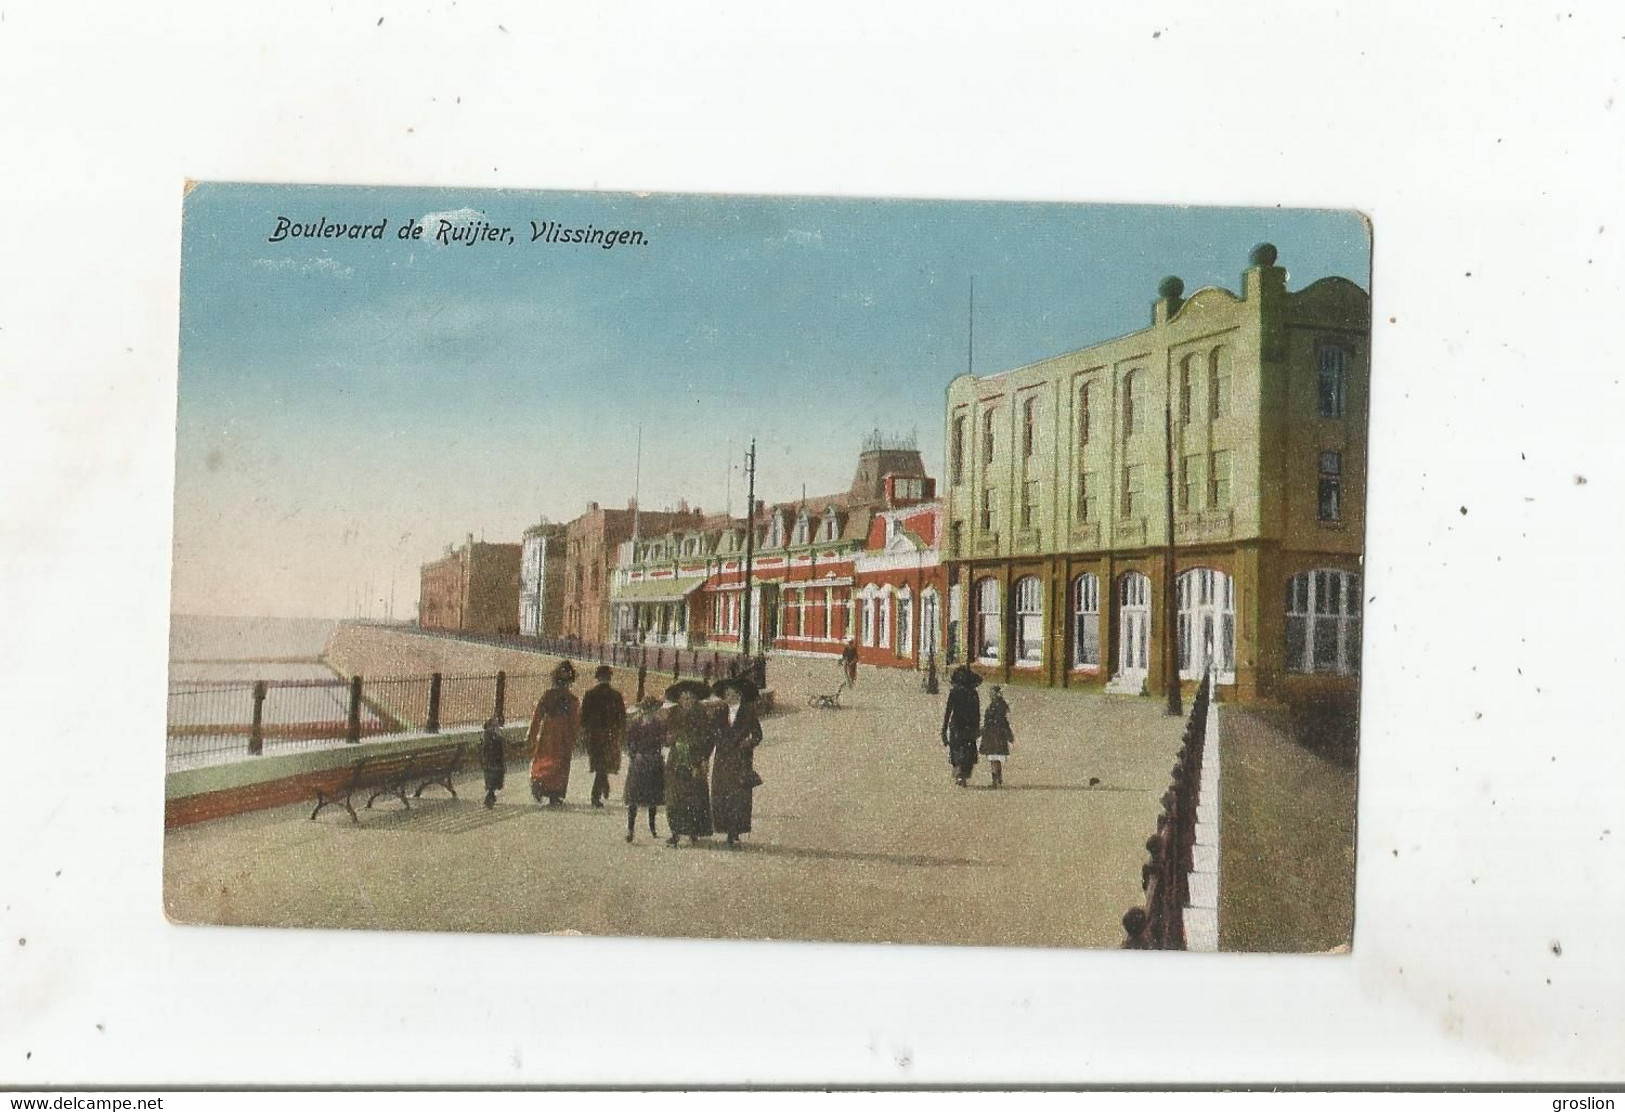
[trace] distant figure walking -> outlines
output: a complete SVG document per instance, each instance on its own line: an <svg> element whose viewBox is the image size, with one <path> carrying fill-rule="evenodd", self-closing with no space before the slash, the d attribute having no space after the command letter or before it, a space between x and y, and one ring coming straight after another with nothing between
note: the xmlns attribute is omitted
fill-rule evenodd
<svg viewBox="0 0 1625 1112"><path fill-rule="evenodd" d="M668 822L671 832L666 844L676 848L682 835L688 836L691 844L713 833L709 784L709 760L715 745L715 723L712 710L702 705L701 700L709 696L711 690L696 680L684 680L672 685L666 692L667 700L677 704L669 713L666 725L670 746L665 773L665 793Z"/></svg>
<svg viewBox="0 0 1625 1112"><path fill-rule="evenodd" d="M1013 734L1009 722L1009 707L1002 693L1002 686L995 685L990 688L990 697L983 721L979 749L980 754L987 757L990 767L993 788L1001 787L1003 778L1003 767L1008 758L1013 740Z"/></svg>
<svg viewBox="0 0 1625 1112"><path fill-rule="evenodd" d="M569 689L577 676L573 665L566 659L552 673L552 686L539 700L529 729L528 740L532 756L531 783L533 798L539 803L545 798L551 807L562 805L568 786L571 758L579 735L580 702Z"/></svg>
<svg viewBox="0 0 1625 1112"><path fill-rule="evenodd" d="M950 690L946 703L942 729L943 743L947 747L955 784L964 787L977 761L977 736L980 725L980 700L975 689L983 680L967 665L960 665L950 677Z"/></svg>
<svg viewBox="0 0 1625 1112"><path fill-rule="evenodd" d="M589 758L589 766L594 775L591 799L592 807L603 807L610 793L609 774L620 772L622 740L627 718L624 699L620 692L609 685L614 673L608 665L599 665L594 674L597 683L583 696L581 708L581 730Z"/></svg>
<svg viewBox="0 0 1625 1112"><path fill-rule="evenodd" d="M494 808L496 801L496 793L504 787L505 775L505 740L499 729L500 720L494 716L485 721L480 748L480 757L486 792L483 803L486 808Z"/></svg>
<svg viewBox="0 0 1625 1112"><path fill-rule="evenodd" d="M668 741L666 725L661 711L662 701L658 696L650 695L640 702L624 733L624 743L628 764L623 794L627 808L627 843L634 841L637 812L640 807L647 808L650 837L657 837L656 812L665 802L665 776L663 764L663 751Z"/></svg>
<svg viewBox="0 0 1625 1112"><path fill-rule="evenodd" d="M764 739L756 706L759 692L755 684L743 678L719 682L716 690L727 702L726 714L719 723L713 761L711 800L713 827L726 835L729 848L739 848L739 835L751 832L753 790L762 782L754 770L753 751Z"/></svg>
<svg viewBox="0 0 1625 1112"><path fill-rule="evenodd" d="M846 683L849 688L855 687L857 675L858 651L854 640L848 639L841 652L841 662L845 677Z"/></svg>

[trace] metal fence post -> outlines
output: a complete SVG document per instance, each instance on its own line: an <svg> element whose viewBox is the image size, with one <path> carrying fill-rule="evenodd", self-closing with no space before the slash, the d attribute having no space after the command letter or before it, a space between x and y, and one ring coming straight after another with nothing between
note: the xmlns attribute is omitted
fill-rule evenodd
<svg viewBox="0 0 1625 1112"><path fill-rule="evenodd" d="M431 675L427 713L426 732L431 733L438 733L440 728L440 712L442 681L442 673L436 672Z"/></svg>
<svg viewBox="0 0 1625 1112"><path fill-rule="evenodd" d="M499 670L496 676L495 693L495 704L493 714L499 726L505 725L505 697L506 675L505 670Z"/></svg>
<svg viewBox="0 0 1625 1112"><path fill-rule="evenodd" d="M255 682L253 690L253 704L252 721L248 749L249 755L261 755L263 751L263 706L267 692L267 683L261 680Z"/></svg>
<svg viewBox="0 0 1625 1112"><path fill-rule="evenodd" d="M350 686L347 725L346 732L346 742L350 744L358 744L360 740L360 717L362 698L362 676L356 675L351 677Z"/></svg>

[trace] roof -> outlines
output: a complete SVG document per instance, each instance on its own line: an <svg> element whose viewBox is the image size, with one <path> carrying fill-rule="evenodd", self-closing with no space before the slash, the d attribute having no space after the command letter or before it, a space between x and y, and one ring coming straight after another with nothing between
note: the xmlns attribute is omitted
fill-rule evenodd
<svg viewBox="0 0 1625 1112"><path fill-rule="evenodd" d="M612 602L633 603L647 603L680 602L705 582L704 576L672 579L647 580L612 585L610 595Z"/></svg>

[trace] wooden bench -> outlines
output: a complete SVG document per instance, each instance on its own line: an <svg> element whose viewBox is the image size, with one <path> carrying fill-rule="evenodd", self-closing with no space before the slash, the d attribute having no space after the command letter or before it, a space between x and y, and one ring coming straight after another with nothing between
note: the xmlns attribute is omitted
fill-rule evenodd
<svg viewBox="0 0 1625 1112"><path fill-rule="evenodd" d="M342 779L336 779L331 786L316 789L317 804L310 817L313 821L321 810L329 804L342 803L354 822L360 823L351 798L368 789L373 789L364 806L370 810L378 797L389 794L398 797L406 808L411 809L406 790L410 782L418 782L413 798L419 798L426 788L435 784L442 785L456 798L450 778L461 770L468 747L467 743L455 743L404 753L370 756L357 761Z"/></svg>

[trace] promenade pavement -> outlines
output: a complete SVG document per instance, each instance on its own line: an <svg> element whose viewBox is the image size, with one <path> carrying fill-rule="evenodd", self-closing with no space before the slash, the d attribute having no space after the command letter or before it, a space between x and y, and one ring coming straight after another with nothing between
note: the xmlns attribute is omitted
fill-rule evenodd
<svg viewBox="0 0 1625 1112"><path fill-rule="evenodd" d="M939 732L945 696L923 694L916 674L864 668L840 711L808 708L809 694L834 690L839 675L831 662L779 658L770 665L779 711L765 718L753 831L740 852L714 844L672 849L650 836L641 813L636 843L625 844L625 810L617 793L604 810L587 806L591 777L581 755L573 766L567 807L547 810L530 801L525 765L516 753L498 807L486 811L478 772L460 778L455 801L433 787L407 811L384 799L353 825L340 807L309 821L309 806L289 806L180 828L166 833L164 902L176 921L232 924L993 945L1114 947L1121 941L1121 913L1142 898L1138 878L1183 727L1156 700L1017 687L1006 689L1016 738L1003 789L990 789L985 762L967 789L954 786Z"/></svg>

